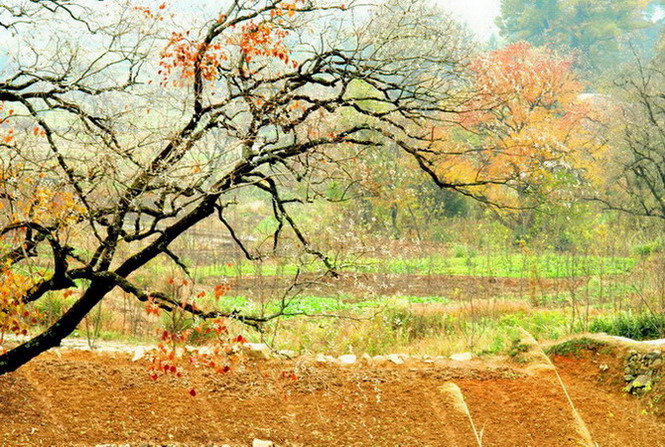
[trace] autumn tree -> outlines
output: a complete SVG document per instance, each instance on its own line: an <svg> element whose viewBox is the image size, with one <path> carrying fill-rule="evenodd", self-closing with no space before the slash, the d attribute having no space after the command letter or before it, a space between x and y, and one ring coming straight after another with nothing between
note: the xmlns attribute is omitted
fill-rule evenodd
<svg viewBox="0 0 665 447"><path fill-rule="evenodd" d="M216 322L209 329L235 343L244 340L230 335L224 319L233 319L256 327L287 312L284 306L270 315L250 315L201 306L196 297L224 294L224 287L198 291L187 279L146 290L135 278L152 260L165 258L186 272L187 266L171 245L205 219L217 219L250 260L264 255L243 241L242 230L229 223L238 190L255 189L269 196L277 225L273 248L287 231L309 255L333 273L336 265L301 230L291 210L294 203L309 200L295 193L314 194L340 155L369 150L381 151L388 141L405 151L440 188L463 191L479 184L475 179L446 180L437 176L431 131L432 123L464 110L469 89L466 76L469 51L443 27L436 11L417 1L389 3L371 11L348 4L294 0L227 2L218 13L182 14L185 3L144 7L132 2L71 0L15 1L0 6L0 23L6 29L12 54L0 80L2 108L0 259L2 267L0 330L22 334L34 321L31 306L53 293L70 294L75 301L58 320L34 337L0 355L0 374L12 371L62 341L103 298L117 288L145 303L149 312L187 313L202 322ZM165 345L180 342L181 333L167 332L161 335ZM166 358L156 360L157 369L174 371ZM220 365L205 356L203 363Z"/></svg>
<svg viewBox="0 0 665 447"><path fill-rule="evenodd" d="M490 53L477 59L473 65L475 71L474 100L470 111L455 115L453 123L458 125L435 128L435 147L448 154L438 165L438 175L451 180L485 182L471 191L486 202L499 220L514 231L518 239L527 237L534 228L538 217L536 211L547 204L571 205L586 185L585 172L592 160L592 154L604 144L592 125L592 108L582 98L583 87L572 68L573 59L550 49L534 47L526 43L518 43Z"/></svg>

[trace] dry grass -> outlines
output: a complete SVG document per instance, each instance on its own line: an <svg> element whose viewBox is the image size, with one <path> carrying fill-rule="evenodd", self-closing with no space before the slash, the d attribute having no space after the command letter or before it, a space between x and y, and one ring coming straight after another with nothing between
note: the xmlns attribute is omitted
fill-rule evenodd
<svg viewBox="0 0 665 447"><path fill-rule="evenodd" d="M412 304L411 309L414 313L424 315L431 315L444 314L454 316L460 318L497 318L506 315L520 313L529 313L533 311L533 307L528 301L522 300L514 300L492 299L449 303L440 303Z"/></svg>

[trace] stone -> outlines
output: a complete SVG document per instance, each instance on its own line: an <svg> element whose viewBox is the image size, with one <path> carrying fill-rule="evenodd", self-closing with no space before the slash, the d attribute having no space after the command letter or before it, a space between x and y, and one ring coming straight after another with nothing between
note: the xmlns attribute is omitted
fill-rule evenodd
<svg viewBox="0 0 665 447"><path fill-rule="evenodd" d="M260 360L266 360L270 359L271 355L271 350L266 344L260 343L247 343L244 345L247 352L249 358Z"/></svg>
<svg viewBox="0 0 665 447"><path fill-rule="evenodd" d="M600 366L599 364L599 369L601 372L605 372L609 370L609 366L606 364L601 364Z"/></svg>
<svg viewBox="0 0 665 447"><path fill-rule="evenodd" d="M355 363L356 363L357 359L356 355L350 354L346 354L348 355L343 355L339 357L338 358L339 363L343 365L351 365Z"/></svg>
<svg viewBox="0 0 665 447"><path fill-rule="evenodd" d="M386 356L387 361L389 361L397 365L400 365L404 363L404 361L402 357L400 355L396 354L391 354Z"/></svg>
<svg viewBox="0 0 665 447"><path fill-rule="evenodd" d="M662 355L661 351L657 350L645 354L644 359L647 360L654 360L662 357Z"/></svg>
<svg viewBox="0 0 665 447"><path fill-rule="evenodd" d="M639 389L650 388L652 384L652 378L647 375L641 375L639 376L633 380L629 386L631 391Z"/></svg>
<svg viewBox="0 0 665 447"><path fill-rule="evenodd" d="M451 355L450 358L451 360L461 362L469 361L475 358L475 354L474 354L470 352L466 352L464 353L460 353Z"/></svg>
<svg viewBox="0 0 665 447"><path fill-rule="evenodd" d="M371 363L373 359L372 358L369 354L365 353L363 355L362 353L361 360L365 363Z"/></svg>
<svg viewBox="0 0 665 447"><path fill-rule="evenodd" d="M123 351L118 347L116 346L107 346L101 345L97 347L94 349L98 352L103 353L119 353Z"/></svg>
<svg viewBox="0 0 665 447"><path fill-rule="evenodd" d="M388 360L386 357L386 356L381 355L377 355L372 358L373 363L379 364L383 364L387 362Z"/></svg>
<svg viewBox="0 0 665 447"><path fill-rule="evenodd" d="M319 364L334 364L339 363L337 358L334 357L329 355L325 355L321 353L319 353L315 355L314 361Z"/></svg>
<svg viewBox="0 0 665 447"><path fill-rule="evenodd" d="M252 442L252 447L276 447L274 443L273 442L268 440L254 439Z"/></svg>
<svg viewBox="0 0 665 447"><path fill-rule="evenodd" d="M135 362L141 359L145 356L146 352L146 350L144 347L140 346L134 349L134 355L131 361Z"/></svg>

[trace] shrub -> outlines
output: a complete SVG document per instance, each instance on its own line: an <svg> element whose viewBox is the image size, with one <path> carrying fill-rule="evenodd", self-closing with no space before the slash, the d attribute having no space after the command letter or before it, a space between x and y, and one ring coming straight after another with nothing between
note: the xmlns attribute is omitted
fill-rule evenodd
<svg viewBox="0 0 665 447"><path fill-rule="evenodd" d="M71 306L75 300L75 297L65 297L60 293L51 293L46 295L43 299L34 304L35 309L42 317L42 324L49 326L56 322L66 311Z"/></svg>
<svg viewBox="0 0 665 447"><path fill-rule="evenodd" d="M629 312L616 315L599 317L592 321L590 328L591 332L604 332L613 335L626 337L637 340L652 339L661 338L665 336L665 315L661 314L645 313L635 314Z"/></svg>
<svg viewBox="0 0 665 447"><path fill-rule="evenodd" d="M643 257L647 257L655 253L661 252L665 250L665 240L661 239L657 239L649 242L637 245L633 247L633 252L637 255Z"/></svg>
<svg viewBox="0 0 665 447"><path fill-rule="evenodd" d="M473 248L463 244L454 246L454 258L474 258L478 256L478 251Z"/></svg>

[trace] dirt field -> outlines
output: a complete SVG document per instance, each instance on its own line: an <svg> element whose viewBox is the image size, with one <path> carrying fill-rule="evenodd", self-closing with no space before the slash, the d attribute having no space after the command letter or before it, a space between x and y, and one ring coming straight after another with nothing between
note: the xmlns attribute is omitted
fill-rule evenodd
<svg viewBox="0 0 665 447"><path fill-rule="evenodd" d="M323 296L351 296L364 297L402 295L427 296L443 296L453 299L463 299L469 297L485 298L504 297L519 298L564 292L570 288L572 281L578 287L586 282L589 278L577 278L573 280L562 278L541 279L470 276L452 275L368 274L348 273L344 272L337 278L326 278L308 286L308 294ZM293 278L284 276L244 276L241 280L231 279L230 285L234 293L244 296L269 298L282 295ZM220 280L216 276L203 279L204 283L215 284ZM318 279L315 275L303 274L300 279L311 281Z"/></svg>
<svg viewBox="0 0 665 447"><path fill-rule="evenodd" d="M282 446L477 446L468 418L440 388L450 380L459 386L485 446L581 446L570 407L552 371L531 374L509 360L425 363L414 361L392 366L342 366L276 361L249 364L242 374L219 376L196 370L189 373L189 381L170 378L151 381L142 363L132 363L127 356L69 351L59 357L49 353L16 373L0 378L0 445L5 446L89 446L107 444L202 446L213 445L249 446L254 438L269 439ZM594 442L601 446L665 446L665 419L652 415L645 402L621 392L623 365L619 356L588 353L582 358L554 358L573 400L590 431ZM282 378L282 371L296 371L300 377L295 381ZM199 391L195 398L187 394L192 385ZM608 371L600 371L603 364L609 365Z"/></svg>

